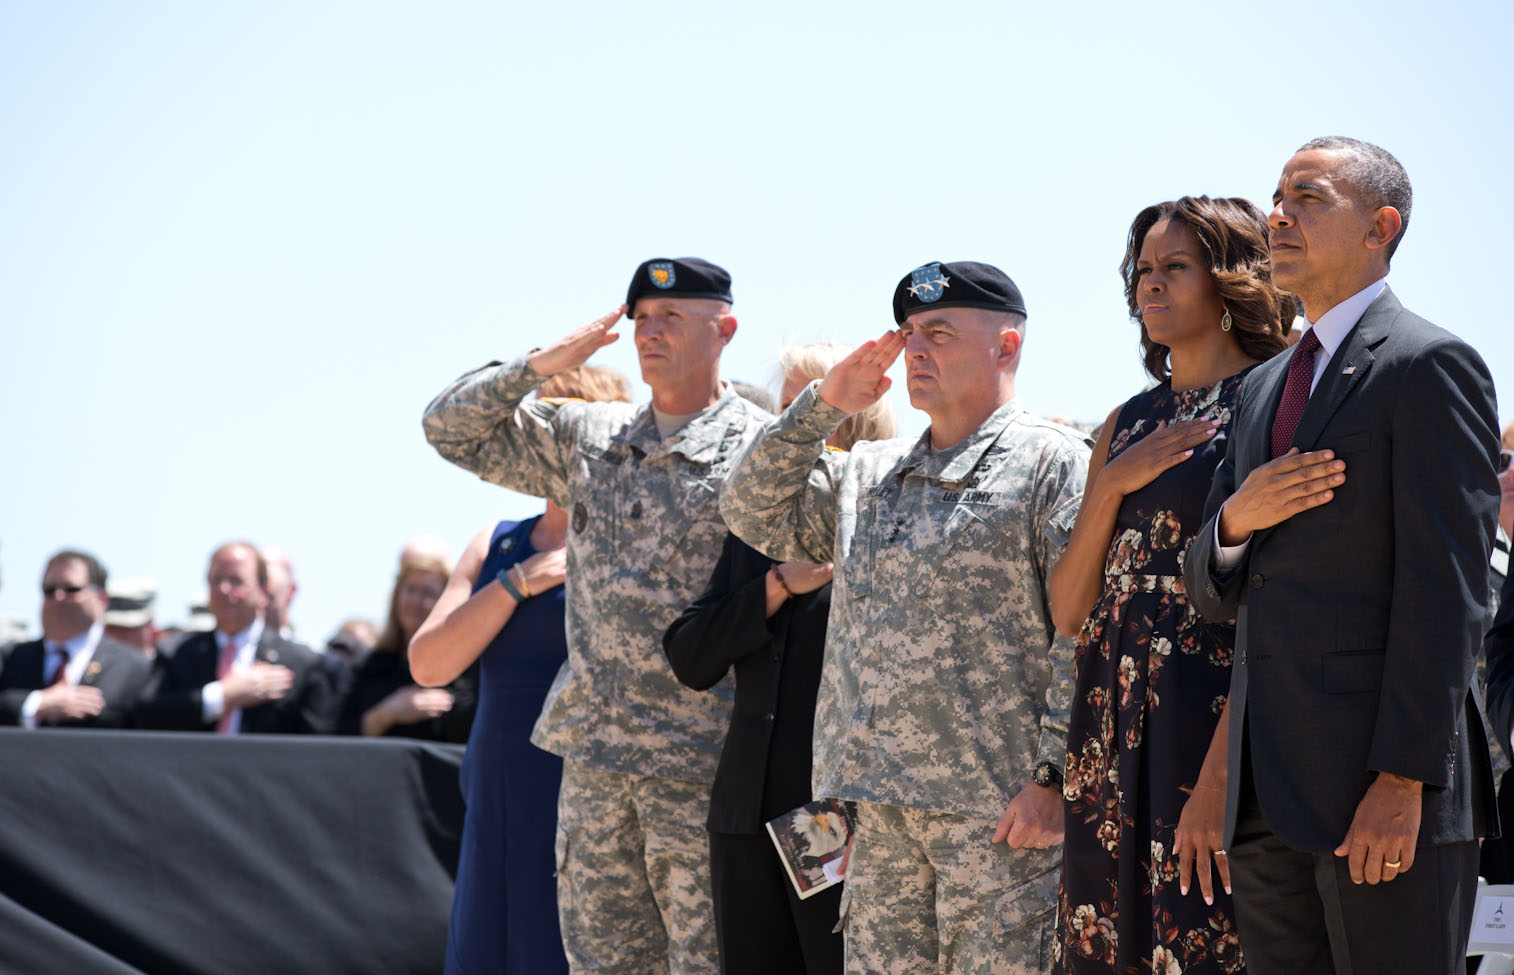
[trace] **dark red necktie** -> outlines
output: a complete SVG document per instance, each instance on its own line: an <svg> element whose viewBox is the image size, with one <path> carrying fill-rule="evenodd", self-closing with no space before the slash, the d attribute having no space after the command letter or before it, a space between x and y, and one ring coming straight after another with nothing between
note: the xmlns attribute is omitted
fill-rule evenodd
<svg viewBox="0 0 1514 975"><path fill-rule="evenodd" d="M1321 346L1313 328L1309 328L1302 336L1291 357L1284 390L1272 427L1271 444L1271 456L1274 460L1288 451L1308 400L1314 372L1315 353Z"/></svg>
<svg viewBox="0 0 1514 975"><path fill-rule="evenodd" d="M54 675L52 679L47 686L50 687L60 685L66 683L66 669L70 661L70 653L61 644L55 648L61 658Z"/></svg>

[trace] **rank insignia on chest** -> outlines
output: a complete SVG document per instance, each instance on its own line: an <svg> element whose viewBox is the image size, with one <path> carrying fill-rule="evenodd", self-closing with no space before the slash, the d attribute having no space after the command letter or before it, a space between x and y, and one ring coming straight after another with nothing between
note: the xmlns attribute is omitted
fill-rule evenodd
<svg viewBox="0 0 1514 975"><path fill-rule="evenodd" d="M572 516L572 529L575 534L581 534L587 526L588 515L586 507L582 501L575 503Z"/></svg>
<svg viewBox="0 0 1514 975"><path fill-rule="evenodd" d="M650 282L653 286L664 290L672 288L676 282L676 275L674 265L670 262L653 262L648 265L647 270Z"/></svg>

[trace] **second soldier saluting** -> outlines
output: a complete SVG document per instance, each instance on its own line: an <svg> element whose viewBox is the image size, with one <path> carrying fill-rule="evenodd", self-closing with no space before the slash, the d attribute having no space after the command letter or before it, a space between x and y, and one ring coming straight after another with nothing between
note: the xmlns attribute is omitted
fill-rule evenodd
<svg viewBox="0 0 1514 975"><path fill-rule="evenodd" d="M996 267L965 262L921 266L898 283L892 304L900 330L865 344L797 398L747 451L725 484L721 508L733 533L774 559L836 563L828 641L815 717L814 795L858 800L859 818L843 901L847 972L1034 973L1050 967L1062 826L1060 781L1072 679L1073 644L1054 633L1043 583L1067 541L1083 489L1090 451L1079 434L1028 414L1013 397L1025 334L1025 305L1013 281ZM891 384L884 372L903 352L911 404L929 414L932 425L918 441L860 442L848 455L823 450L823 441L845 418L879 399Z"/></svg>

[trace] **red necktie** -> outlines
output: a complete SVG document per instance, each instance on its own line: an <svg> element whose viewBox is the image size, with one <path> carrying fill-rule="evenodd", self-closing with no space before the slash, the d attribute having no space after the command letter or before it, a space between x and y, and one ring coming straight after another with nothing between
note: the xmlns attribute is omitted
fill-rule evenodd
<svg viewBox="0 0 1514 975"><path fill-rule="evenodd" d="M222 647L217 669L217 680L223 680L232 672L235 661L236 651L235 646L231 639L227 639ZM223 712L217 723L216 734L226 734L230 733L233 710L223 704Z"/></svg>
<svg viewBox="0 0 1514 975"><path fill-rule="evenodd" d="M53 677L47 686L50 687L61 685L66 683L66 669L70 661L70 653L62 646L60 645L54 648L61 658Z"/></svg>
<svg viewBox="0 0 1514 975"><path fill-rule="evenodd" d="M1321 346L1313 328L1309 328L1302 336L1291 357L1285 386L1272 427L1271 444L1271 456L1274 460L1288 451L1308 400L1314 372L1315 353Z"/></svg>

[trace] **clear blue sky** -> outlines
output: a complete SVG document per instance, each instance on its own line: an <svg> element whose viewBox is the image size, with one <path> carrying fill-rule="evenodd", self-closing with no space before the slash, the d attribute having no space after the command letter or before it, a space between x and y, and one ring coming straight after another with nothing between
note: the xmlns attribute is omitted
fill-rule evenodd
<svg viewBox="0 0 1514 975"><path fill-rule="evenodd" d="M1376 2L1331 5L889 4L77 3L3 0L0 10L0 614L36 621L42 560L64 544L94 549L115 574L161 580L160 621L182 620L215 544L238 536L289 550L301 588L292 612L300 633L318 643L348 614L382 618L400 544L413 533L438 533L458 549L486 523L536 512L540 503L479 482L435 457L420 433L422 407L452 377L489 359L511 357L617 305L635 264L649 256L705 255L732 270L740 329L726 356L727 376L765 382L785 341L860 341L889 328L893 282L924 261L977 259L1005 267L1025 291L1031 320L1019 391L1031 409L1097 420L1144 383L1116 272L1128 223L1143 205L1191 192L1268 199L1283 161L1308 137L1343 133L1379 142L1400 156L1416 185L1416 208L1390 280L1407 305L1470 340L1488 361L1514 419L1514 348L1501 284L1509 278L1496 215L1514 156L1514 5ZM637 376L628 338L596 359ZM898 398L911 433L924 425Z"/></svg>

